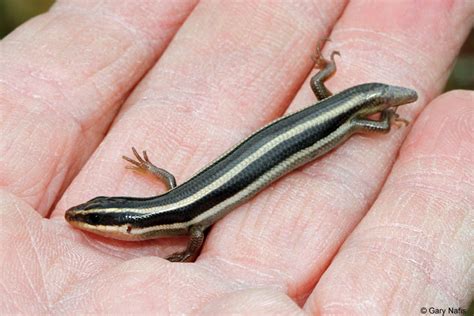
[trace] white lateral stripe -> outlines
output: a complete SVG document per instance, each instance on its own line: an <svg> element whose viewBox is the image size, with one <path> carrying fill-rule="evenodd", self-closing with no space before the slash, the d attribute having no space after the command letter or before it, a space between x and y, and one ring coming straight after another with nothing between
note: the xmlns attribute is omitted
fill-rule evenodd
<svg viewBox="0 0 474 316"><path fill-rule="evenodd" d="M266 153L288 139L302 133L318 124L344 112L348 110L344 107L338 107L302 124L296 126L283 134L279 135L250 155L240 163L216 180L189 197L173 203L165 205L146 208L136 208L130 209L130 212L144 214L156 214L163 213L185 207L221 186L227 182L253 162L257 160ZM122 212L127 211L127 209L121 208L106 208L102 209L96 209L93 211L99 213ZM207 213L220 205L219 204L199 216ZM86 213L89 211L77 211L77 213ZM302 151L303 152L314 147L314 145ZM224 201L220 204L227 202Z"/></svg>
<svg viewBox="0 0 474 316"><path fill-rule="evenodd" d="M149 233L153 231L161 231L182 229L186 229L194 224L207 223L202 227L205 228L209 225L215 220L209 221L209 219L220 218L226 215L226 212L219 214L223 211L229 209L234 205L245 201L247 197L253 196L252 192L256 192L263 187L290 168L295 165L296 162L303 160L307 157L311 157L316 152L326 144L334 139L334 135L346 135L347 131L352 127L347 123L342 125L338 129L338 133L331 134L315 143L311 146L295 154L279 164L275 166L249 185L236 194L219 204L195 217L190 221L178 223L159 225L141 228L134 228L131 232L131 234L141 235ZM341 130L347 130L342 133Z"/></svg>

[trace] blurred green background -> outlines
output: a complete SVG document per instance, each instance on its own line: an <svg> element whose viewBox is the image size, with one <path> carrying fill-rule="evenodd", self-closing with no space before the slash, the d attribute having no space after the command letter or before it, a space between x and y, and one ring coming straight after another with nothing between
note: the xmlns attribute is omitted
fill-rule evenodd
<svg viewBox="0 0 474 316"><path fill-rule="evenodd" d="M47 11L54 1L52 0L0 0L0 39L4 37L19 25L30 18ZM474 90L474 32L471 30L470 34L463 46L447 84L444 90L465 89Z"/></svg>
<svg viewBox="0 0 474 316"><path fill-rule="evenodd" d="M49 7L53 4L54 0L0 0L0 38L3 38L5 36L19 25L25 21L36 15L40 14L47 11Z"/></svg>
<svg viewBox="0 0 474 316"><path fill-rule="evenodd" d="M0 39L4 37L22 23L34 16L47 11L54 1L52 0L0 0ZM462 48L447 84L445 90L464 89L474 90L474 33L472 29L467 39ZM469 309L467 315L473 315L474 311L474 306L472 303Z"/></svg>

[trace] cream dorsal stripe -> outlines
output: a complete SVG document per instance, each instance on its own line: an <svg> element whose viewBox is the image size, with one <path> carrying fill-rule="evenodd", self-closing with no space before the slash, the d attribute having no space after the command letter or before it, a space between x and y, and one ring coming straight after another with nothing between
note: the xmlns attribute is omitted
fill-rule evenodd
<svg viewBox="0 0 474 316"><path fill-rule="evenodd" d="M316 116L312 119L307 121L302 124L295 126L286 132L279 135L250 155L220 177L215 180L195 193L179 201L165 205L141 208L134 208L131 212L139 214L146 214L152 212L155 214L163 213L185 207L202 198L208 193L217 189L235 176L240 173L254 162L267 153L279 145L293 137L297 137L309 129L347 111L346 107L340 107L330 111L326 112L322 115ZM105 208L96 210L97 213L104 212L104 213L117 212L121 212L125 210L122 208ZM306 108L292 114L298 113L307 109ZM257 132L249 136L249 138L256 134ZM196 176L193 176L189 181L193 179Z"/></svg>
<svg viewBox="0 0 474 316"><path fill-rule="evenodd" d="M232 206L246 200L246 198L253 196L251 193L259 190L282 175L288 168L293 169L303 164L308 160L311 160L311 154L316 152L321 148L333 141L338 137L346 135L351 128L351 124L347 123L342 125L335 133L330 134L325 138L320 140L313 145L292 155L281 163L268 171L230 198L225 200L198 216L186 222L179 222L171 224L163 224L140 228L135 228L130 234L141 235L157 230L172 230L183 229L197 223L201 223L207 219L213 219L216 217L220 218L226 215L225 210L232 208ZM202 227L206 227L212 223L207 223ZM320 155L326 153L321 151ZM125 224L122 229L126 229Z"/></svg>

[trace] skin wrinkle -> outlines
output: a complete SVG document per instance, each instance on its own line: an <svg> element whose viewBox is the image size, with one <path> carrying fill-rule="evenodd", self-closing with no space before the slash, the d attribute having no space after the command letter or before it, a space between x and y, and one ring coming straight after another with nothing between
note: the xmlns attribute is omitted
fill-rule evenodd
<svg viewBox="0 0 474 316"><path fill-rule="evenodd" d="M332 163L329 159L325 159L324 163L327 165L320 169L325 171L323 172L319 171L317 174L318 178L325 178L329 182L333 182L339 183L341 187L345 189L343 193L339 195L344 197L346 193L355 198L358 198L362 194L365 200L369 199L365 192L371 192L372 184L367 182L364 178L359 178L358 180L363 185L359 186L353 186L358 188L362 187L367 189L362 192L356 193L352 188L351 190L351 185L346 184L340 176L344 176L344 180L351 179L356 179L355 175L358 175L350 168L344 168L342 164L336 163ZM308 179L308 184L310 184L315 175L311 173L312 169L317 170L310 165L308 168L298 169L294 171ZM342 169L339 173L338 169Z"/></svg>
<svg viewBox="0 0 474 316"><path fill-rule="evenodd" d="M357 179L357 174L357 172L349 168L342 164L333 163L329 162L330 170L327 174L328 179L333 181L338 182L345 188L345 192L340 196L345 196L345 193L349 193L356 201L359 194L354 195L353 190L345 181L351 181L351 179L356 179L359 181L362 186L355 185L354 187L361 188L359 187L367 188L367 192L370 192L373 186L369 181L362 178Z"/></svg>
<svg viewBox="0 0 474 316"><path fill-rule="evenodd" d="M287 92L286 97L282 98L277 107L275 108L279 109L280 114L286 112L288 107L290 103L289 101L294 98L294 97L301 87L305 81L306 76L302 74L295 82L292 90ZM270 63L256 76L252 77L246 86L250 88L252 86L254 91L258 91L261 85L260 82L265 82L265 78L269 75L272 76L272 71L269 71L269 74L267 74L267 69L272 69L272 63ZM282 80L275 80L274 84L281 86L282 90L285 86L285 82ZM274 99L273 96L278 94L278 90L273 90L273 95L269 95L269 99ZM249 101L245 99L241 101L241 105L245 105ZM281 68L290 70L291 67L286 67L286 62ZM287 50L283 46L281 55L284 56L284 52ZM294 45L287 44L287 49L289 49ZM305 38L304 34L301 38ZM237 97L238 101L241 97ZM275 58L276 61L279 58ZM271 116L274 117L279 117L277 116Z"/></svg>
<svg viewBox="0 0 474 316"><path fill-rule="evenodd" d="M252 216L246 215L247 220L245 221L246 225L241 227L242 229L238 233L245 235L248 240L249 236L246 234L248 227L252 227L255 232L256 238L262 238L263 233L267 225L271 220L272 214L271 212L267 218L263 218L252 214ZM246 207L247 214L250 214L250 210L251 206L263 205L267 205L269 201L268 197L264 199L260 203L256 203L254 199L251 199L249 202L250 205Z"/></svg>
<svg viewBox="0 0 474 316"><path fill-rule="evenodd" d="M53 259L47 262L48 265L42 274L43 283L44 283L45 290L48 288L53 288L53 289L50 294L46 294L48 298L48 310L51 310L52 306L57 299L56 296L62 295L56 292L57 288L56 283L50 281L54 280L55 268L60 266L61 260L63 259L62 256L55 256ZM48 284L48 286L45 285ZM51 282L46 282L49 281Z"/></svg>
<svg viewBox="0 0 474 316"><path fill-rule="evenodd" d="M110 60L93 70L95 72L87 74L88 75L83 78L83 82L79 83L79 85L73 89L79 92L83 88L90 88L87 86L91 85L94 90L95 94L98 100L103 100L107 98L106 93L107 95L108 91L103 91L99 88L98 83L93 80L95 78L105 70L107 70L115 64L117 64L120 59L123 59L123 56L127 55L128 51L133 48L132 44L126 46L121 55L116 57L118 59ZM116 102L107 102L112 105Z"/></svg>
<svg viewBox="0 0 474 316"><path fill-rule="evenodd" d="M426 77L416 76L410 77L413 74L409 72L404 72L403 77L409 76L410 80L404 80L405 85L416 86L419 94L419 100L418 104L426 104L423 99L427 97L429 101L435 96L431 90L425 89L427 85L428 79L434 79ZM380 44L374 46L373 41L360 37L347 36L347 38L338 36L338 45L334 49L341 51L351 51L356 44L360 44L365 47L369 46L373 46L375 50L380 51ZM359 67L355 70L360 74L364 74L364 77L369 78L375 73L379 73L380 65L375 66L374 70L366 67L372 65L372 59L365 59L365 63L363 60L368 57L359 53L357 56L357 61L363 61L350 67ZM405 61L402 57L400 60L404 63L410 65L417 63L419 64L419 55L418 53L416 61L414 58L411 62ZM393 81L392 73L387 71L385 74L389 74L382 79L377 79L383 81ZM347 82L349 86L356 84L356 81ZM428 68L431 63L426 63ZM346 78L343 80L351 80L350 78ZM392 56L391 52L388 56ZM413 109L410 113L414 113ZM413 117L411 121L415 121ZM347 46L347 49L343 48ZM405 56L406 58L410 56Z"/></svg>
<svg viewBox="0 0 474 316"><path fill-rule="evenodd" d="M66 164L58 162L59 163L54 164L54 171L51 176L45 185L45 193L42 199L38 202L38 208L42 209L46 209L51 208L46 215L48 218L57 203L58 197L51 191L46 188L55 188L59 187L59 193L61 196L65 189L62 185L68 175L69 169ZM29 197L34 198L33 193Z"/></svg>
<svg viewBox="0 0 474 316"><path fill-rule="evenodd" d="M109 243L97 242L97 238L93 238L88 234L81 234L80 242L85 244L90 248L99 250L100 252L108 255L109 256L114 257L117 259L124 259L129 257L125 255L123 254L125 253L118 251L109 251L115 248L109 247Z"/></svg>
<svg viewBox="0 0 474 316"><path fill-rule="evenodd" d="M10 298L13 297L14 294L18 294L13 291L8 291L8 289L6 285L4 284L3 279L0 279L0 283L1 285L5 290L3 293L6 295L10 296ZM6 207L4 206L8 206L10 203L6 202L8 203L3 204L3 202L0 206L0 212L2 212L2 210L6 210ZM13 251L12 257L15 257L16 254L19 259L20 257L18 254L18 249L15 248ZM16 204L14 204L14 210L18 212L18 208ZM16 305L14 306L18 306L18 305L13 299L9 301L13 302ZM0 232L1 235L6 234L7 231L2 231L4 232ZM20 266L22 262L20 259L19 261L20 261ZM25 271L25 269L22 270ZM3 240L3 235L2 238Z"/></svg>
<svg viewBox="0 0 474 316"><path fill-rule="evenodd" d="M54 311L63 312L69 311L74 311L78 310L78 302L84 301L86 299L82 299L87 295L91 295L87 289L86 284L91 282L79 282L77 283L72 283L70 287L66 288L63 295L64 298L57 301L53 309ZM74 286L74 289L80 289L80 291L76 291L77 295L68 295ZM67 306L69 309L62 308L57 306Z"/></svg>
<svg viewBox="0 0 474 316"><path fill-rule="evenodd" d="M2 189L8 185L10 183L6 180L12 178L11 174L12 174L16 171L14 165L13 167L6 170L2 170L1 172L0 183L0 188ZM12 149L14 150L15 142L20 136L21 135L16 135L13 137L15 137L7 146L2 148L2 151L6 154L2 157L0 157L0 162L4 163L5 160L8 161L8 159L4 159L9 156L9 154Z"/></svg>
<svg viewBox="0 0 474 316"><path fill-rule="evenodd" d="M243 215L235 226L239 240L243 234L243 238L248 239L248 235L247 232L246 227L248 227L248 223L250 222L250 218L254 215L248 211L250 208L250 204L243 205L238 209L241 209L241 213L243 213ZM209 253L214 260L220 257L214 253L216 252L206 246L206 242L204 245L203 252L207 257ZM209 236L211 236L217 229L222 230L221 225L214 225L210 230ZM229 216L234 216L231 212Z"/></svg>
<svg viewBox="0 0 474 316"><path fill-rule="evenodd" d="M6 87L12 88L11 92L16 91L21 97L30 99L33 103L37 103L42 104L54 114L62 115L58 118L62 118L63 114L69 114L63 111L58 111L58 107L47 101L47 98L45 98L40 95L33 95L26 93L26 91L22 89L19 89L15 86L9 83L11 81L3 81ZM42 86L44 87L45 84L49 86L56 91L62 96L65 97L64 93L62 91L59 87L61 85L51 86L52 81L36 76L31 76L32 72L28 71L23 75L31 77L37 84L33 83L33 85ZM22 107L27 114L35 113L37 109L45 110L45 107L26 107ZM61 104L62 103L67 100L61 100ZM12 69L13 72L19 69ZM29 85L31 85L31 81L29 81ZM10 99L14 99L11 96Z"/></svg>
<svg viewBox="0 0 474 316"><path fill-rule="evenodd" d="M349 36L346 38L356 41L365 41L367 37L366 35L375 35L381 39L388 40L387 43L394 43L400 48L407 47L405 40L394 36L388 33L377 31L365 28L349 27L340 27L332 32L333 35L337 35L341 34L343 35L348 33ZM362 33L361 35L355 36L350 33ZM339 41L337 45L341 44ZM427 57L429 55L424 55ZM425 58L428 60L430 58Z"/></svg>
<svg viewBox="0 0 474 316"><path fill-rule="evenodd" d="M401 245L408 246L411 253L414 250L409 248L415 248L417 254L424 254L423 258L424 257L429 258L431 257L431 252L416 245L398 240L390 239L389 237L385 238L380 237L376 239L371 239L366 243L371 243L364 248L359 247L364 244L359 243L358 247L353 249L358 251L350 255L355 256L370 254L376 254L378 258L387 257L392 257L398 259L402 259L401 261L409 264L418 269L415 270L421 271L427 279L431 279L432 267L425 267L424 263L429 260L424 260L418 261L409 256L404 256L399 252L394 251L392 248L395 240L396 244ZM378 241L382 247L376 247L377 243L375 242ZM394 261L398 262L401 260L396 260ZM381 270L382 273L385 270Z"/></svg>
<svg viewBox="0 0 474 316"><path fill-rule="evenodd" d="M260 227L259 222L258 216L250 212L251 205L256 205L251 199L249 205L246 204L239 207L240 211L244 216L241 220L236 228L233 233L236 234L236 239L241 240L251 240L252 236L248 234L248 227L256 228ZM213 253L212 259L220 257L218 252L217 255ZM252 248L252 252L251 258L255 257ZM213 233L214 227L211 227L211 233ZM258 234L261 235L261 229ZM231 214L234 216L236 215Z"/></svg>
<svg viewBox="0 0 474 316"><path fill-rule="evenodd" d="M422 193L425 197L425 200L434 201L439 197L440 193L448 194L453 193L449 190L441 190L437 189L435 185L417 185L412 187L412 188L417 190L418 193ZM451 197L450 198L444 197L443 203L444 202L446 203L442 205L437 205L440 206L446 206L450 201L452 205L457 203L458 202L460 197L461 199L465 196L462 194L460 194L459 198Z"/></svg>
<svg viewBox="0 0 474 316"><path fill-rule="evenodd" d="M35 256L34 258L28 257L35 260L39 269L39 273L42 291L47 301L43 304L49 309L51 306L51 299L46 285L45 274L46 271L42 263L42 257L40 254L41 251L38 251L38 244L41 244L41 242L33 237L36 232L35 230L29 230L26 234L29 238L31 248L30 249L34 251ZM23 218L22 219L26 221L26 219L23 215L19 215ZM20 214L21 213L18 208L16 213Z"/></svg>
<svg viewBox="0 0 474 316"><path fill-rule="evenodd" d="M397 311L399 308L398 304L399 305L394 299L396 295L394 295L404 289L401 288L401 282L402 282L401 278L397 278L393 287L389 293L388 298L387 300L387 297L384 301L386 302L383 314L386 315L390 314L390 311ZM385 274L389 274L389 273L385 271L381 272Z"/></svg>
<svg viewBox="0 0 474 316"><path fill-rule="evenodd" d="M385 280L389 280L392 288L391 289L389 293L391 294L385 296L388 298L385 298L376 296L376 302L373 303L373 310L376 310L377 306L379 305L383 305L386 307L382 309L385 311L384 312L379 314L389 314L388 311L390 310L394 311L398 309L392 309L391 306L392 306L394 301L393 299L394 295L392 295L398 291L396 290L400 288L400 283L401 279L392 273L391 272L391 267L388 267L384 269L380 269L380 274L387 276L382 278ZM376 290L375 285L374 288Z"/></svg>
<svg viewBox="0 0 474 316"><path fill-rule="evenodd" d="M48 305L48 300L45 304L42 298L34 285L34 283L31 278L26 267L27 266L22 259L22 257L17 248L14 248L15 253L17 258L18 258L18 263L20 264L22 273L25 277L31 291L34 295L37 301L37 302L41 302L41 308L44 312L45 311L47 310L46 305ZM26 221L22 213L17 205L15 205L15 209L16 213L22 220L24 222ZM43 281L43 290L47 290L46 289ZM31 242L31 237L30 240Z"/></svg>
<svg viewBox="0 0 474 316"><path fill-rule="evenodd" d="M171 88L169 95L173 96L175 97L168 97L168 93L165 95L160 94L149 96L144 100L138 100L134 107L138 110L134 111L133 109L127 110L129 115L145 111L150 113L148 115L154 115L151 113L157 113L164 109L172 108L174 112L189 115L198 119L201 120L203 119L202 115L198 115L198 113L203 113L202 108L206 108L210 104L214 104L214 103L211 97L210 99L204 91L193 89L188 89L178 86L182 79L177 78L172 80L173 85ZM140 115L147 115L146 113L140 113ZM162 75L167 76L166 71ZM179 93L173 93L173 91L179 91Z"/></svg>
<svg viewBox="0 0 474 316"><path fill-rule="evenodd" d="M463 191L460 191L455 189L460 183L464 183L470 186L469 182L465 182L455 174L452 176L445 171L444 173L440 172L440 173L435 172L437 169L428 170L424 169L415 169L420 171L405 172L393 179L398 186L415 189L419 189L422 188L427 190L423 193L428 193L432 192L432 197L438 197L440 192L448 193L455 196L451 197L456 200L465 196ZM443 181L448 183L450 182L455 184L454 186L443 189L436 185L435 176L442 176ZM451 168L451 170L462 170L464 167L460 164L458 168ZM431 163L431 159L426 162ZM421 162L424 160L416 159ZM411 164L407 163L405 164L408 166ZM447 196L443 196L443 198L448 198ZM424 180L426 179L431 179L428 181Z"/></svg>
<svg viewBox="0 0 474 316"><path fill-rule="evenodd" d="M468 163L473 161L465 157L459 156L457 152L455 155L448 154L444 155L435 154L430 154L426 153L428 154L420 154L415 156L411 156L407 158L404 158L403 163L408 165L409 166L412 164L416 163L417 164L424 161L429 162L429 165L435 159L439 161L445 162L447 158L451 162L449 163L454 162L459 163L459 167L463 166L464 163ZM434 172L438 170L436 169L434 169L429 171ZM444 174L440 172L436 173L433 174Z"/></svg>
<svg viewBox="0 0 474 316"><path fill-rule="evenodd" d="M400 65L400 69L410 69L406 65L412 64L406 58L406 51L401 51L399 46L397 46L397 50L393 50L392 46L396 39L382 33L373 33L371 34L384 35L382 38L387 40L386 43L380 43L380 41L376 39L374 40L367 40L367 38L351 38L350 41L351 44L358 43L364 43L364 46L370 47L374 50L376 50L378 54L385 56L393 56L393 60L398 62L395 64ZM406 85L413 86L413 84L418 78L409 71L402 72L403 77ZM386 74L381 77L380 81L387 81L385 79L391 79L393 73L388 68L387 71L378 73L379 75ZM366 62L361 63L366 66L371 64L370 59L366 59ZM364 68L370 76L371 72ZM340 44L342 47L344 42L340 42ZM377 65L378 68L380 65ZM410 50L406 50L407 52Z"/></svg>
<svg viewBox="0 0 474 316"><path fill-rule="evenodd" d="M80 128L80 133L84 138L91 129L95 129L98 130L92 134L95 135L106 135L114 121L116 113L120 110L120 106L125 98L131 91L132 87L124 91L122 96L117 96L114 101L114 98L108 98L112 101L103 102L107 97L108 92L102 92L94 80L87 82L85 81L83 85L76 88L77 92L82 86L87 90L94 89L95 93L93 94L97 97L97 105L101 105L99 111L94 111L86 120L78 119L78 123ZM111 111L113 115L106 116L106 124L97 124L104 120L104 114ZM98 72L86 79L92 79L100 72ZM116 59L112 64L118 63ZM71 116L75 117L78 113L75 115L71 113Z"/></svg>
<svg viewBox="0 0 474 316"><path fill-rule="evenodd" d="M241 270L248 274L252 275L256 282L255 287L264 286L271 286L272 282L271 281L276 279L283 280L290 280L291 276L287 274L283 270L275 268L263 270L246 265L239 260L228 261L221 256L210 259L205 259L204 263L209 266L209 262L216 267L214 271L220 271L222 275L228 275L229 270L237 271ZM226 276L226 280L232 282L232 287L235 289L246 289L250 287L246 284L245 280L235 279L228 280ZM273 282L279 285L275 286L285 292L287 292L287 284Z"/></svg>
<svg viewBox="0 0 474 316"><path fill-rule="evenodd" d="M320 23L315 26L316 29L320 29L322 30L326 29L325 25L329 25L330 29L327 31L330 35L332 31L331 26L328 19L326 19L326 14L323 12L322 11L319 6L315 6L314 9L317 14L314 15L318 17L315 20L319 22ZM340 10L340 14L339 15L336 19L337 21L343 13L344 12L344 8ZM347 4L347 0L345 5L344 3L344 6L348 5ZM325 37L329 37L327 36L323 36L323 38Z"/></svg>
<svg viewBox="0 0 474 316"><path fill-rule="evenodd" d="M196 99L195 96L197 91L191 91L190 97L185 99L193 100L193 102L182 104L188 108L183 112L190 113L201 121L203 119L208 120L212 120L213 124L216 120L211 117L208 117L209 112L213 109L209 107L209 103L210 104L217 108L218 102L213 101L213 98L200 99L200 98ZM236 102L232 102L232 106L225 105L229 110L229 112L232 108L240 106ZM221 89L225 91L225 88L217 87L214 89L219 92ZM244 123L239 121L240 122L234 122L232 125L237 127L239 123ZM246 128L254 130L256 126L251 126ZM245 124L242 126L249 125L248 120L245 120ZM242 134L242 129L238 132ZM203 92L202 95L206 95ZM178 87L176 88L182 90ZM180 94L182 93L180 90Z"/></svg>
<svg viewBox="0 0 474 316"><path fill-rule="evenodd" d="M391 237L379 237L377 238L367 238L366 247L362 248L360 247L365 243L359 239L352 249L358 251L354 254L346 252L346 256L358 256L369 253L375 253L380 257L385 257L388 255L397 259L401 259L412 266L416 268L415 271L421 271L427 280L433 285L441 288L444 293L448 293L459 302L460 300L460 294L455 294L455 292L452 288L446 288L439 283L443 280L432 279L433 270L437 267L443 267L447 270L455 270L448 264L442 264L443 260L433 257L433 253L432 244L438 244L438 237L435 241L424 247L420 245L403 241L402 239L396 240ZM393 244L404 245L410 252L421 256L420 260L417 260L410 256L403 256L401 252L396 252ZM346 243L344 247L345 250L350 250L351 246L350 243ZM382 230L387 231L387 229L383 227L375 227L371 230L383 229ZM380 248L376 246L378 244L391 246L385 247ZM454 273L446 272L445 275L451 275ZM426 241L433 240L429 236ZM386 225L386 227L392 227L392 225ZM394 260L394 262L400 262L400 260ZM432 260L436 258L436 262ZM375 242L377 239L379 242Z"/></svg>
<svg viewBox="0 0 474 316"><path fill-rule="evenodd" d="M97 3L96 8L103 10L89 10L80 6L72 5L69 2L66 6L62 0L55 5L53 5L49 13L54 14L64 14L66 15L71 14L81 16L91 20L100 21L104 20L114 22L114 24L129 32L132 38L136 39L140 43L145 45L149 51L155 51L154 46L163 41L164 41L164 37L159 33L152 33L146 32L146 28L143 29L136 27L132 24L127 22L119 16L118 16L113 12L105 10L101 3Z"/></svg>
<svg viewBox="0 0 474 316"><path fill-rule="evenodd" d="M140 41L139 42L146 44L150 43L149 42L149 41L140 40L143 38L142 37L138 37L138 38ZM149 51L153 48L152 47L151 48L148 44L148 49ZM135 30L134 28L135 32L134 30L132 33L136 33L136 28ZM124 26L123 22L122 24L119 24L123 27ZM115 19L115 23L116 22L119 20Z"/></svg>
<svg viewBox="0 0 474 316"><path fill-rule="evenodd" d="M6 296L8 301L13 303L14 304L11 309L12 310L20 310L21 308L21 306L17 303L16 303L14 298L16 297L15 292L8 288L6 284L0 279L0 287L2 291L3 294L1 294ZM5 312L7 311L5 310L4 310Z"/></svg>
<svg viewBox="0 0 474 316"><path fill-rule="evenodd" d="M289 231L293 231L297 233L295 233L289 234L290 240L288 241L292 244L296 244L300 243L305 240L304 235L312 230L315 227L311 227L308 219L303 212L299 212L298 214L299 215L294 218L294 223L293 225L289 227ZM307 209L314 210L314 206L310 205L312 204L308 202L304 203L300 209ZM294 228L301 228L299 227L304 227L304 229L295 230Z"/></svg>
<svg viewBox="0 0 474 316"><path fill-rule="evenodd" d="M54 193L62 193L65 191L64 182L67 178L70 170L67 166L62 160L56 160L51 166L52 171L49 176L44 183L39 183L38 181L37 186L40 188L44 188L45 192L37 202L37 208L47 210L47 216L49 216L54 208L59 199L59 197ZM34 198L36 195L36 191L34 191L28 195L24 195L24 197L29 197ZM47 188L54 188L57 192L53 192ZM52 183L57 183L57 185L52 186ZM65 172L61 172L61 170L65 170Z"/></svg>
<svg viewBox="0 0 474 316"><path fill-rule="evenodd" d="M33 41L38 38L40 38L39 34L40 35L43 33L56 22L56 17L53 16L52 19L46 20L45 21L41 19L39 21L44 22L46 22L38 28L37 29L33 28L33 32L23 32L20 36L27 34L31 34L31 36L26 39ZM27 21L26 24L22 25L19 27L20 29L25 27L25 25L36 23L37 25L38 23L38 19L32 19L34 20ZM25 41L19 41L17 43L25 44ZM10 36L7 35L6 37L8 40Z"/></svg>
<svg viewBox="0 0 474 316"><path fill-rule="evenodd" d="M285 213L282 214L278 208L279 205L285 205L284 202L288 205L294 206L291 210L297 214L288 225L287 229L277 231L269 233L268 231L263 230L263 234L267 236L268 243L270 246L275 239L280 244L284 243L290 245L298 242L303 234L307 233L305 228L308 226L307 219L303 221L309 214L303 214L301 211L307 203L303 203L302 208L296 199L290 195L285 196L281 195L278 199L274 197L277 193L269 195L269 198L276 201L270 205L277 211L271 213L276 215L275 221L280 222L285 221ZM267 227L271 227L272 220L275 216L275 215L264 225ZM294 230L294 228L301 228L298 230ZM290 233L294 231L297 233Z"/></svg>
<svg viewBox="0 0 474 316"><path fill-rule="evenodd" d="M42 87L43 91L45 85L52 89L51 95L57 96L58 95L63 98L60 102L63 103L69 102L71 100L66 95L61 88L61 83L58 81L51 78L51 76L42 76L41 70L38 70L23 64L19 67L11 70L13 71L11 72L20 71L21 67L27 67L24 72L24 76L32 78L34 86ZM41 94L30 94L25 90L16 89L21 96L29 98L33 103L39 101L39 103L44 105L50 110L57 114L62 114L62 112L58 111L58 106L55 107L53 103L48 101L48 97L44 96ZM31 81L28 81L29 88L31 88ZM13 66L19 66L18 64ZM10 63L10 67L12 66Z"/></svg>

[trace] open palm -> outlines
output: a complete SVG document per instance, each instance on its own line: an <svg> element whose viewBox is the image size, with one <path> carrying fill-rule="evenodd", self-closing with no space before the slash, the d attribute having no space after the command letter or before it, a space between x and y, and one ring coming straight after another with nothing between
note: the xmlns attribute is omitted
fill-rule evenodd
<svg viewBox="0 0 474 316"><path fill-rule="evenodd" d="M0 272L0 311L14 313L91 313L95 312L242 313L417 313L424 307L467 307L473 291L473 232L474 93L465 91L452 92L433 100L441 91L458 50L473 23L474 5L469 1L429 3L400 2L322 3L255 2L239 3L205 1L198 4L187 0L158 3L139 1L58 1L51 11L24 24L1 42L0 109ZM318 42L330 36L323 53L340 50L339 71L328 84L334 92L360 83L376 81L417 89L419 102L400 108L399 114L413 122L408 128L394 129L389 135L355 136L331 154L286 176L213 226L196 263L171 263L161 258L185 246L186 238L163 239L136 243L115 241L76 231L63 220L65 209L99 195L151 196L166 190L160 183L126 170L121 155L130 155L131 146L148 151L151 161L175 174L178 184L251 132L279 116L316 102L307 83L313 66L310 57Z"/></svg>

